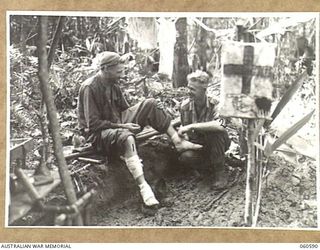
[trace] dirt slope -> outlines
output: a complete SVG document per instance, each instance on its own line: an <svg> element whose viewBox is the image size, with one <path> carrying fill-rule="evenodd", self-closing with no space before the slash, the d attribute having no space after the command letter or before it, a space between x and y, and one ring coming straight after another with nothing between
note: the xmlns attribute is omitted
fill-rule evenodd
<svg viewBox="0 0 320 250"><path fill-rule="evenodd" d="M162 173L167 185L165 192L167 197L165 206L161 207L154 216L147 216L141 212L138 192L133 182L128 183L124 180L130 177L126 176L126 170L122 168L122 174L118 175L119 180L120 192L107 202L98 199L97 206L94 212L93 225L102 226L153 226L160 227L173 226L186 227L190 226L229 227L235 227L244 226L243 221L245 198L245 171L244 167L228 165L230 188L218 191L211 188L213 175L208 171L197 171L180 166L170 160L171 154L162 150L157 144L156 151L140 149L145 165L145 171L149 173L148 167L162 166ZM269 174L264 180L260 213L257 227L304 228L317 227L316 190L316 179L315 162L305 159L295 164L289 163L279 156L273 156L268 165ZM153 183L152 173L146 176Z"/></svg>

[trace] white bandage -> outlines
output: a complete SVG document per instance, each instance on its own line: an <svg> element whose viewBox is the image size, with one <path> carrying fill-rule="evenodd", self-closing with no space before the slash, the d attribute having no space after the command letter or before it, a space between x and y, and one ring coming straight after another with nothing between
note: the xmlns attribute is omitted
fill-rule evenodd
<svg viewBox="0 0 320 250"><path fill-rule="evenodd" d="M149 206L158 205L159 203L157 199L156 199L154 194L149 184L146 181L139 185L141 195L145 204L145 205Z"/></svg>
<svg viewBox="0 0 320 250"><path fill-rule="evenodd" d="M126 165L129 171L132 175L134 179L136 179L142 175L143 175L143 166L140 159L139 159L138 155L135 155L127 159L125 159Z"/></svg>

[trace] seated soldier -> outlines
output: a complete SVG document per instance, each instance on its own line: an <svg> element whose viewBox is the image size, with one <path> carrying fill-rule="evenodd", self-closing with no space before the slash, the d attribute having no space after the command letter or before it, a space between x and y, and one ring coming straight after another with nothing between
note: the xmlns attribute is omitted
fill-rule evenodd
<svg viewBox="0 0 320 250"><path fill-rule="evenodd" d="M179 137L177 133L171 124L171 120L168 114L161 109L162 105L154 99L147 99L137 105L130 107L124 97L118 84L120 79L123 75L124 64L120 56L116 53L107 51L98 55L99 67L98 73L85 81L80 88L79 92L78 107L78 117L80 129L88 142L91 142L98 152L107 155L109 159L123 155L127 167L140 189L140 193L145 206L155 208L159 203L151 188L144 178L143 167L136 150L135 136L144 126L149 125L158 131L167 133L171 138L178 152L192 149L195 150L202 148L202 146L187 141Z"/></svg>
<svg viewBox="0 0 320 250"><path fill-rule="evenodd" d="M203 145L202 149L197 151L193 150L184 151L180 155L179 160L191 166L214 167L214 185L217 189L225 187L227 183L227 177L224 165L225 157L225 153L228 149L230 145L230 140L225 129L218 120L219 116L217 110L217 106L218 102L207 97L206 90L208 85L209 77L207 73L199 70L188 75L189 99L183 101L181 105L181 121L182 125L178 131L179 136L186 138L191 142Z"/></svg>

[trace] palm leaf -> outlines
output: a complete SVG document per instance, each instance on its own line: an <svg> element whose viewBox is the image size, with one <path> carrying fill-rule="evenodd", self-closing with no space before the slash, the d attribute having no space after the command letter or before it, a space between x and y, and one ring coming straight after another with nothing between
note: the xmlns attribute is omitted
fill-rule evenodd
<svg viewBox="0 0 320 250"><path fill-rule="evenodd" d="M269 140L267 142L264 149L264 153L266 157L270 156L276 149L284 143L291 137L295 134L296 134L298 130L299 130L309 121L313 114L315 110L314 110L308 114L292 126L279 137L275 142L271 144Z"/></svg>
<svg viewBox="0 0 320 250"><path fill-rule="evenodd" d="M287 91L283 96L280 101L277 105L271 116L272 118L272 120L270 121L266 121L264 125L264 127L268 127L272 122L278 115L290 100L295 93L300 87L307 76L307 72L305 71L300 75L298 77L292 85L291 85Z"/></svg>

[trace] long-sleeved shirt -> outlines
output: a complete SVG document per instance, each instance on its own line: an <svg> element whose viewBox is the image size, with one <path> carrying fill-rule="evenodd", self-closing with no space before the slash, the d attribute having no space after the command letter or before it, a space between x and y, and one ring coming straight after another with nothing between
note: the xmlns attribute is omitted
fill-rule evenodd
<svg viewBox="0 0 320 250"><path fill-rule="evenodd" d="M110 128L111 123L121 123L121 112L127 109L129 106L121 91L120 87L116 84L111 85L111 89L109 93L107 93L107 83L102 81L99 75L95 75L84 82L80 88L79 92L78 105L78 119L80 130L85 133L86 137L88 137L104 129Z"/></svg>

